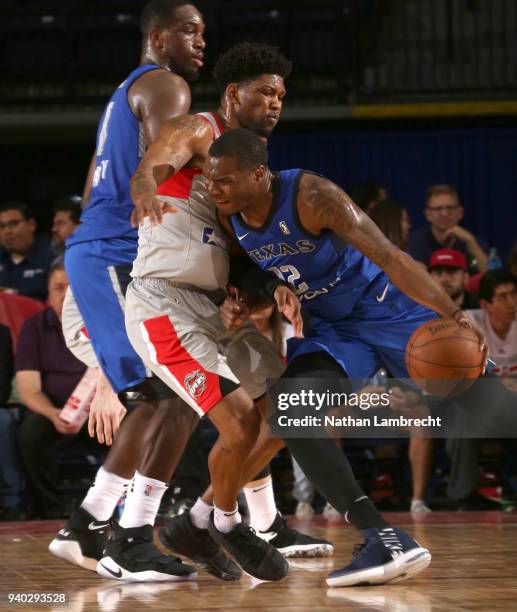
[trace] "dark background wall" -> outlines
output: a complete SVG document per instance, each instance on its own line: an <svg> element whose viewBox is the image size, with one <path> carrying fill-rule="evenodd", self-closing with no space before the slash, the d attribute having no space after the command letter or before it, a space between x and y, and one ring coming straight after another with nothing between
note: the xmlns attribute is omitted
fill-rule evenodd
<svg viewBox="0 0 517 612"><path fill-rule="evenodd" d="M432 183L447 182L459 188L466 210L464 225L485 238L487 246L496 246L504 256L517 238L517 127L496 128L382 129L363 131L341 129L322 132L306 127L301 132L279 133L273 136L270 148L271 166L275 169L301 167L324 174L346 189L363 180L373 177L386 186L391 195L402 201L408 209L414 228L424 224L422 210L427 187ZM48 229L50 206L55 199L64 195L81 192L84 178L93 147L94 135L92 130L91 144L3 145L0 150L3 161L2 199L20 199L32 205L40 221L40 230Z"/></svg>

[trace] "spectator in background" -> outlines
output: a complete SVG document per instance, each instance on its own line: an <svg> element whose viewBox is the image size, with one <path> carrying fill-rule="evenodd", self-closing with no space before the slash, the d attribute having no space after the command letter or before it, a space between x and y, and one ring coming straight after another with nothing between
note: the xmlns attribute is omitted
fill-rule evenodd
<svg viewBox="0 0 517 612"><path fill-rule="evenodd" d="M11 391L11 385L14 371L13 364L13 356L11 332L7 326L0 324L0 520L19 520L21 516L21 510L23 479L21 465L16 448L16 430L19 414L19 408L7 406Z"/></svg>
<svg viewBox="0 0 517 612"><path fill-rule="evenodd" d="M36 223L30 208L24 204L15 202L4 203L0 208L0 288L9 290L45 302L47 295L47 280L49 268L54 257L49 244L41 238L35 236Z"/></svg>
<svg viewBox="0 0 517 612"><path fill-rule="evenodd" d="M370 216L383 233L389 239L403 251L407 250L409 232L411 228L409 216L406 209L401 206L396 200L390 199L386 199L377 206L371 210Z"/></svg>
<svg viewBox="0 0 517 612"><path fill-rule="evenodd" d="M476 294L466 291L465 286L468 279L467 262L465 255L459 251L452 249L442 249L433 252L429 261L429 272L445 290L448 294L458 305L461 309L471 309L479 307L479 301Z"/></svg>
<svg viewBox="0 0 517 612"><path fill-rule="evenodd" d="M68 424L60 418L60 410L82 377L86 368L84 364L75 358L66 346L61 326L61 313L68 280L62 264L57 263L52 266L48 281L49 307L25 321L19 337L15 360L16 380L21 400L28 409L18 431L18 444L27 476L27 487L33 514L42 518L61 518L62 508L58 492L57 469L58 442L68 436L76 435L79 427L75 424Z"/></svg>
<svg viewBox="0 0 517 612"><path fill-rule="evenodd" d="M497 269L485 273L481 281L479 294L481 309L467 311L468 315L484 330L490 358L497 363L493 374L504 377L502 383L517 394L517 278L504 269ZM501 509L500 504L484 497L477 492L479 481L479 439L463 438L447 440L447 449L452 462L447 489L449 497L457 502L459 510L482 510Z"/></svg>
<svg viewBox="0 0 517 612"><path fill-rule="evenodd" d="M359 183L351 188L349 193L352 200L363 210L369 215L376 205L387 198L387 192L385 188L376 181L371 179L360 183Z"/></svg>
<svg viewBox="0 0 517 612"><path fill-rule="evenodd" d="M412 496L410 509L413 514L419 514L431 512L425 501L425 493L431 470L432 463L433 443L432 439L418 436L411 436L409 442L409 457L411 466L412 484ZM411 227L409 216L406 209L396 200L388 198L375 206L371 211L370 216L383 233L387 237L403 251L407 250L409 231ZM392 387L392 401L397 399L399 407L412 404L412 409L424 407L425 401L422 396L409 390L398 387Z"/></svg>
<svg viewBox="0 0 517 612"><path fill-rule="evenodd" d="M459 225L464 213L464 209L460 202L457 190L449 185L443 184L439 185L432 185L428 190L426 198L425 216L430 225L413 231L409 238L409 253L415 259L427 265L433 252L442 248L452 248L461 252L467 257L469 271L474 272L478 271L483 272L487 270L488 266L487 256L474 235Z"/></svg>
<svg viewBox="0 0 517 612"><path fill-rule="evenodd" d="M502 268L486 272L481 280L479 293L481 309L468 311L469 316L484 330L490 357L496 362L496 367L493 371L494 374L504 377L514 377L517 384L517 277ZM510 384L517 392L517 385Z"/></svg>
<svg viewBox="0 0 517 612"><path fill-rule="evenodd" d="M64 251L66 239L73 233L80 223L81 207L81 197L76 195L63 198L56 201L53 207L53 217L51 245L55 255L62 255Z"/></svg>

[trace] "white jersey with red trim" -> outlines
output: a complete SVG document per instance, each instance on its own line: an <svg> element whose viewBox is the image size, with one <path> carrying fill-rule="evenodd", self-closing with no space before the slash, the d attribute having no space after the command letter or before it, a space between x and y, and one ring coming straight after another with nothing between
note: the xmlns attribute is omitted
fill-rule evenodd
<svg viewBox="0 0 517 612"><path fill-rule="evenodd" d="M184 168L161 184L157 190L157 197L178 209L178 213L165 213L162 224L153 226L147 218L139 229L138 250L131 275L136 278L161 278L192 285L204 290L211 291L224 288L228 282L229 268L229 259L226 237L217 220L215 206L208 197L205 187L205 179L200 168ZM221 135L223 128L221 121L215 113L198 113L211 124L215 139Z"/></svg>
<svg viewBox="0 0 517 612"><path fill-rule="evenodd" d="M491 371L496 375L506 377L517 377L517 319L513 322L505 339L501 339L494 331L490 323L488 313L481 308L476 310L466 310L466 314L480 326L484 332L486 338L490 358L496 363L496 367Z"/></svg>

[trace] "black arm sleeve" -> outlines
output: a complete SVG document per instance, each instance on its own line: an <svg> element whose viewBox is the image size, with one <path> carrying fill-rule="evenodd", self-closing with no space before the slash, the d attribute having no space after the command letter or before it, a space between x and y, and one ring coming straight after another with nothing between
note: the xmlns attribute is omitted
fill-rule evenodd
<svg viewBox="0 0 517 612"><path fill-rule="evenodd" d="M245 256L231 256L230 261L230 283L247 294L252 297L260 297L273 301L274 292L279 285L290 286L275 276L264 271Z"/></svg>

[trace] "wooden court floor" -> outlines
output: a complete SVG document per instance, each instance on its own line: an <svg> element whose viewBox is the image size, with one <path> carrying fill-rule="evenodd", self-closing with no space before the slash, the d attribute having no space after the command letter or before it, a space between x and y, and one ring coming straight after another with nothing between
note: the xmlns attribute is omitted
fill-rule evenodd
<svg viewBox="0 0 517 612"><path fill-rule="evenodd" d="M488 513L433 513L416 522L407 514L386 515L393 524L405 527L434 554L431 567L411 581L391 586L340 588L328 589L324 580L328 572L343 565L349 560L353 544L358 541L353 529L340 520L330 522L319 517L308 521L289 521L309 533L327 538L336 545L334 558L318 560L291 560L289 577L278 583L256 583L246 575L237 583L224 583L201 571L196 581L173 584L126 584L100 578L96 574L67 564L51 555L47 549L48 542L60 526L60 522L0 523L1 610L42 610L82 612L92 611L111 612L166 610L244 610L265 611L287 610L316 612L327 609L361 610L383 610L391 612L417 612L461 610L491 611L496 610L517 611L517 514ZM7 604L7 593L64 593L69 601L65 604Z"/></svg>

